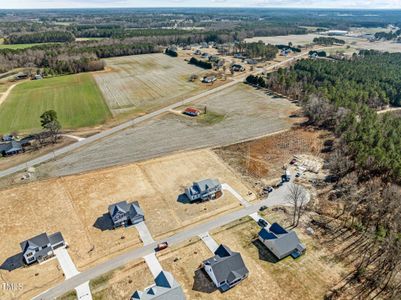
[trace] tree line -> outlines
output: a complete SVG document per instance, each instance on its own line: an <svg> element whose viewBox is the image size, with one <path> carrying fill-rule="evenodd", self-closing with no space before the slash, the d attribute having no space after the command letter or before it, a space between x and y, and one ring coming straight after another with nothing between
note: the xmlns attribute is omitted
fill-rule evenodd
<svg viewBox="0 0 401 300"><path fill-rule="evenodd" d="M65 31L46 31L44 32L40 32L20 34L12 34L5 38L4 41L5 44L22 44L43 43L66 42L71 42L75 40L75 36L71 32Z"/></svg>
<svg viewBox="0 0 401 300"><path fill-rule="evenodd" d="M401 61L401 54L380 53L373 51L362 51L350 61L305 60L297 63L289 69L280 69L276 72L266 76L249 76L247 81L273 90L299 100L309 125L331 130L335 137L329 153L328 166L333 184L333 191L330 195L330 202L337 210L319 209L339 221L341 234L335 234L335 242L347 235L351 244L340 255L349 260L352 254L354 269L346 278L344 285L336 288L326 295L326 299L337 299L343 297L345 292L359 299L398 299L401 294L401 223L400 219L401 179L401 117L389 113L381 115L375 109L387 104L401 105L399 95L401 71L396 67Z"/></svg>
<svg viewBox="0 0 401 300"><path fill-rule="evenodd" d="M236 43L234 47L234 51L242 54L250 58L263 59L270 60L275 58L278 52L278 48L276 46L269 44L267 45L260 41L261 42L246 43L242 42L238 43Z"/></svg>
<svg viewBox="0 0 401 300"><path fill-rule="evenodd" d="M343 40L331 37L317 37L313 39L313 43L321 45L328 46L336 44L343 45L345 44L345 41Z"/></svg>

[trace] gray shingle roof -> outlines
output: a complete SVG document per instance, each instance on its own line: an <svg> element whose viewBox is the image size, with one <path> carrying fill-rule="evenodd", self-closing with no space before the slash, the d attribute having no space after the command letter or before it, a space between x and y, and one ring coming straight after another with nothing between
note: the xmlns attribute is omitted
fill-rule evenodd
<svg viewBox="0 0 401 300"><path fill-rule="evenodd" d="M45 246L50 243L50 241L48 236L46 233L42 233L38 235L21 243L20 244L22 250L25 251L29 246L36 247L41 247Z"/></svg>
<svg viewBox="0 0 401 300"><path fill-rule="evenodd" d="M174 278L171 273L165 271L161 271L155 279L155 285L149 288L144 291L135 291L131 299L152 300L156 299L159 300L185 300L185 296L181 287L178 283Z"/></svg>
<svg viewBox="0 0 401 300"><path fill-rule="evenodd" d="M231 251L228 247L224 245L220 245L215 252L215 256L208 259L204 261L204 264L210 265L212 269L217 281L220 282L227 281L229 284L239 278L241 278L249 272L244 263L240 253Z"/></svg>

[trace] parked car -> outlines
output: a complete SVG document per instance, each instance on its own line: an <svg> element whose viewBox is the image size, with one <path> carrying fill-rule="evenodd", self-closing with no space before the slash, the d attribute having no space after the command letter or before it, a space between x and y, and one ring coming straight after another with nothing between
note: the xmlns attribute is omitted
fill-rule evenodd
<svg viewBox="0 0 401 300"><path fill-rule="evenodd" d="M264 205L260 207L259 210L259 211L263 211L267 209L267 206Z"/></svg>
<svg viewBox="0 0 401 300"><path fill-rule="evenodd" d="M260 218L257 223L260 227L266 227L268 224L269 223L265 220L261 218Z"/></svg>
<svg viewBox="0 0 401 300"><path fill-rule="evenodd" d="M155 251L160 251L166 249L168 246L168 242L161 242L163 243L159 243L156 248Z"/></svg>
<svg viewBox="0 0 401 300"><path fill-rule="evenodd" d="M297 161L296 159L292 159L290 162L291 165L295 164Z"/></svg>
<svg viewBox="0 0 401 300"><path fill-rule="evenodd" d="M297 176L297 178L301 176L301 173L299 172L297 172L295 176L296 178Z"/></svg>
<svg viewBox="0 0 401 300"><path fill-rule="evenodd" d="M268 187L264 187L263 190L265 193L271 193L274 189L270 186L266 186Z"/></svg>

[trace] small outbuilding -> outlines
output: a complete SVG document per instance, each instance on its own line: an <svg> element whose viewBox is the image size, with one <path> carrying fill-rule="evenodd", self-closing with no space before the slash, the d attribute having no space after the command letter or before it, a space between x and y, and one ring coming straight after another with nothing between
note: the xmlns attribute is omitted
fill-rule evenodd
<svg viewBox="0 0 401 300"><path fill-rule="evenodd" d="M135 201L131 203L127 203L127 201L122 201L117 203L110 205L108 209L109 210L109 214L113 223L113 227L116 228L122 226L128 226L137 224L144 221L144 211L140 208L139 203Z"/></svg>
<svg viewBox="0 0 401 300"><path fill-rule="evenodd" d="M258 234L258 238L276 257L280 260L290 255L294 258L301 256L306 250L305 245L301 243L295 231L287 231L277 223L273 223L269 228L262 228Z"/></svg>
<svg viewBox="0 0 401 300"><path fill-rule="evenodd" d="M183 111L183 114L190 116L199 116L201 112L199 112L201 111L195 108L189 107L187 108Z"/></svg>
<svg viewBox="0 0 401 300"><path fill-rule="evenodd" d="M219 289L223 292L230 289L239 283L247 277L249 273L248 269L245 265L240 253L232 251L230 248L222 244L214 252L215 255L208 259L203 262L203 267L206 272L209 276L218 289Z"/></svg>

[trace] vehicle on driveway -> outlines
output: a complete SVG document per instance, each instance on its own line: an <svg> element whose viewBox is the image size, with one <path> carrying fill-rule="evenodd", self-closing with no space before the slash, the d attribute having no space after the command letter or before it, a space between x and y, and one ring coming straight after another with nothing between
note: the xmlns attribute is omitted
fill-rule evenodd
<svg viewBox="0 0 401 300"><path fill-rule="evenodd" d="M168 246L168 242L161 242L163 243L159 243L155 249L155 251L160 251L166 249Z"/></svg>
<svg viewBox="0 0 401 300"><path fill-rule="evenodd" d="M266 186L268 187L264 187L263 190L264 193L271 193L274 189L270 186Z"/></svg>
<svg viewBox="0 0 401 300"><path fill-rule="evenodd" d="M261 218L260 218L257 223L258 223L259 226L263 228L267 226L268 224L269 223L265 220Z"/></svg>
<svg viewBox="0 0 401 300"><path fill-rule="evenodd" d="M263 211L267 209L267 206L264 205L260 207L259 210L259 211Z"/></svg>

